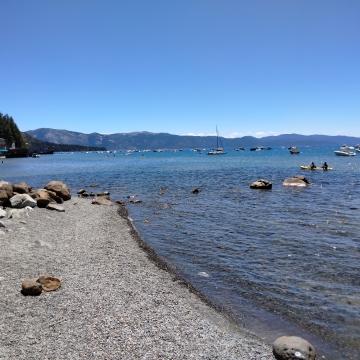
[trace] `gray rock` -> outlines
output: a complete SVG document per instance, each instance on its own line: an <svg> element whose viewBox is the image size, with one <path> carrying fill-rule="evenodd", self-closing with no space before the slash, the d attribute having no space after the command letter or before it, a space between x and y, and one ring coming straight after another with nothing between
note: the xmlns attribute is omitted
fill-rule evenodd
<svg viewBox="0 0 360 360"><path fill-rule="evenodd" d="M50 210L54 210L60 212L65 212L65 208L63 206L56 204L51 203L46 206L46 209Z"/></svg>
<svg viewBox="0 0 360 360"><path fill-rule="evenodd" d="M309 183L307 179L301 176L295 176L297 177L289 178L285 179L285 180L283 183L284 186L301 187L305 187L309 185Z"/></svg>
<svg viewBox="0 0 360 360"><path fill-rule="evenodd" d="M42 291L42 287L41 284L33 280L24 280L22 283L22 293L25 295L31 295L35 296L40 295Z"/></svg>
<svg viewBox="0 0 360 360"><path fill-rule="evenodd" d="M0 218L4 218L6 215L6 211L0 208Z"/></svg>
<svg viewBox="0 0 360 360"><path fill-rule="evenodd" d="M293 336L288 337L286 336L282 336L275 340L273 344L273 354L277 360L314 360L316 357L316 352L313 346L307 341L299 337Z"/></svg>
<svg viewBox="0 0 360 360"><path fill-rule="evenodd" d="M76 193L78 194L82 194L86 192L86 190L85 189L81 189Z"/></svg>
<svg viewBox="0 0 360 360"><path fill-rule="evenodd" d="M272 183L269 181L264 179L260 179L254 182L255 183L250 184L250 188L255 189L271 189L272 187Z"/></svg>
<svg viewBox="0 0 360 360"><path fill-rule="evenodd" d="M35 207L37 203L36 202L32 197L27 194L17 194L19 195L15 195L9 199L10 203L11 203L11 207L16 208L25 208L26 206Z"/></svg>
<svg viewBox="0 0 360 360"><path fill-rule="evenodd" d="M0 221L0 227L6 227L3 223L3 222Z"/></svg>

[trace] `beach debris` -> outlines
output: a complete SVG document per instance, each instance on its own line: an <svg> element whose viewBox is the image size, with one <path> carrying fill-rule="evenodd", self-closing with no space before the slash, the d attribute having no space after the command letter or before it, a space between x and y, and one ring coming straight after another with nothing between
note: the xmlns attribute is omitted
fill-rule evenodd
<svg viewBox="0 0 360 360"><path fill-rule="evenodd" d="M293 176L295 177L285 179L283 183L284 186L303 187L305 187L309 185L310 183L304 176L300 175Z"/></svg>
<svg viewBox="0 0 360 360"><path fill-rule="evenodd" d="M316 352L313 346L309 342L305 340L300 337L293 336L287 337L289 336L282 336L275 340L276 341L272 344L273 348L273 354L277 360L314 360L316 357Z"/></svg>
<svg viewBox="0 0 360 360"><path fill-rule="evenodd" d="M269 181L264 179L260 179L250 184L250 188L253 189L264 189L269 190L267 189L272 189L272 183Z"/></svg>
<svg viewBox="0 0 360 360"><path fill-rule="evenodd" d="M91 204L100 205L107 205L109 206L114 204L108 199L103 197L97 197L92 200Z"/></svg>
<svg viewBox="0 0 360 360"><path fill-rule="evenodd" d="M193 194L195 194L199 193L200 189L196 188L195 187L192 191Z"/></svg>
<svg viewBox="0 0 360 360"><path fill-rule="evenodd" d="M30 195L26 194L19 194L12 196L9 200L12 208L24 208L27 206L34 207L38 204L36 202Z"/></svg>
<svg viewBox="0 0 360 360"><path fill-rule="evenodd" d="M61 181L51 181L46 184L44 188L47 190L54 192L54 193L65 201L71 199L71 195L68 188L66 184Z"/></svg>
<svg viewBox="0 0 360 360"><path fill-rule="evenodd" d="M41 284L43 290L48 291L46 292L58 290L57 289L61 286L61 281L57 278L44 274L43 274L35 281L40 284Z"/></svg>
<svg viewBox="0 0 360 360"><path fill-rule="evenodd" d="M22 282L22 294L25 295L37 296L41 294L43 289L41 284L37 282L35 281L37 280L31 280L27 279Z"/></svg>

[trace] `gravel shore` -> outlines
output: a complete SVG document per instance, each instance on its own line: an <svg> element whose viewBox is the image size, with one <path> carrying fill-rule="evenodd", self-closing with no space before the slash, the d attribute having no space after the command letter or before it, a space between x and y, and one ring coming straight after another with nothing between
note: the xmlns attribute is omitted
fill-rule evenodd
<svg viewBox="0 0 360 360"><path fill-rule="evenodd" d="M190 359L219 359L274 360L270 345L237 327L232 321L205 302L185 283L158 263L155 256L136 234L129 221L125 217L127 210L118 205L108 206L92 205L88 199L74 198L64 203L65 213L36 208L24 219L1 219L6 228L0 228L0 359ZM61 279L63 285L55 292L43 292L40 296L25 296L20 293L22 280L36 278L41 274L47 274Z"/></svg>

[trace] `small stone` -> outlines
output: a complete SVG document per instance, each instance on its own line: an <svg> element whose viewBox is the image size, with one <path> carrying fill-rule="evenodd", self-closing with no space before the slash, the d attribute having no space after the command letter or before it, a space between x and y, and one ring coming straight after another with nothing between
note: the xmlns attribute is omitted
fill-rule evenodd
<svg viewBox="0 0 360 360"><path fill-rule="evenodd" d="M46 209L50 210L54 210L60 212L65 212L65 208L62 206L57 204L53 204L51 203L46 206Z"/></svg>
<svg viewBox="0 0 360 360"><path fill-rule="evenodd" d="M91 204L100 205L107 205L109 206L114 204L109 200L105 198L101 197L97 198L96 198L92 200Z"/></svg>
<svg viewBox="0 0 360 360"><path fill-rule="evenodd" d="M192 190L192 193L195 194L199 193L200 190L197 188L196 188Z"/></svg>
<svg viewBox="0 0 360 360"><path fill-rule="evenodd" d="M0 208L0 218L4 218L6 215L6 211Z"/></svg>
<svg viewBox="0 0 360 360"><path fill-rule="evenodd" d="M76 193L78 194L82 194L86 192L86 190L85 189L81 189Z"/></svg>
<svg viewBox="0 0 360 360"><path fill-rule="evenodd" d="M25 295L29 295L36 296L41 294L42 290L42 285L39 283L33 280L24 280L22 283L22 293Z"/></svg>
<svg viewBox="0 0 360 360"><path fill-rule="evenodd" d="M142 203L142 200L138 199L134 201L134 204Z"/></svg>
<svg viewBox="0 0 360 360"><path fill-rule="evenodd" d="M42 288L46 291L54 291L58 289L61 285L61 281L57 278L44 274L43 274L37 279L37 283L41 284Z"/></svg>
<svg viewBox="0 0 360 360"><path fill-rule="evenodd" d="M3 224L4 223L0 221L0 227L5 227L3 228L7 227Z"/></svg>
<svg viewBox="0 0 360 360"><path fill-rule="evenodd" d="M19 222L26 225L28 223L24 220L23 220Z"/></svg>

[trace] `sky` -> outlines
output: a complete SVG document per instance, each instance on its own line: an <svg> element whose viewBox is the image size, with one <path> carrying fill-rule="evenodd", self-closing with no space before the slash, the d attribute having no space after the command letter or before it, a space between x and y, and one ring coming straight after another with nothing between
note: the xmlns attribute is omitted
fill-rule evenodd
<svg viewBox="0 0 360 360"><path fill-rule="evenodd" d="M360 0L96 0L63 0L59 1L37 0L0 0L1 23L0 38L0 112L12 116L21 131L43 128L63 129L85 133L124 133L137 131L164 132L174 134L213 135L217 126L221 136L228 137L254 136L259 137L288 133L360 136Z"/></svg>

